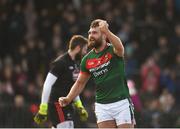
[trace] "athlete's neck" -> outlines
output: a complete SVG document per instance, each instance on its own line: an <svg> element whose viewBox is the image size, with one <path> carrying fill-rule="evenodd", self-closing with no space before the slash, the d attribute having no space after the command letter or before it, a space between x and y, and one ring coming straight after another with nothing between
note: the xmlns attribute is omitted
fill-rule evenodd
<svg viewBox="0 0 180 129"><path fill-rule="evenodd" d="M74 51L68 50L68 54L69 54L72 60L75 60L76 52Z"/></svg>
<svg viewBox="0 0 180 129"><path fill-rule="evenodd" d="M104 50L107 45L106 41L105 43L104 41L103 44L98 48L94 48L94 50L97 54L98 53Z"/></svg>

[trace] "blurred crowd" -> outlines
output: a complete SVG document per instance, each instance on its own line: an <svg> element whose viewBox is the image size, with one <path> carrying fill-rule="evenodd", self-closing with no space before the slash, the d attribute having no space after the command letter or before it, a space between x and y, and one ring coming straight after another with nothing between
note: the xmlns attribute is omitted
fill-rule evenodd
<svg viewBox="0 0 180 129"><path fill-rule="evenodd" d="M67 50L68 41L73 34L80 34L86 36L90 25L91 21L97 18L106 19L110 26L110 30L120 37L125 47L126 73L131 97L135 107L135 112L137 127L180 127L180 0L88 0L0 0L0 127L40 127L35 125L32 118L37 111L40 101L43 83L52 61L58 56ZM77 121L76 127L96 127L94 111L94 103L95 85L91 79L81 95L84 104L89 113L89 117L88 122L84 123ZM47 123L41 127L48 127L51 123Z"/></svg>

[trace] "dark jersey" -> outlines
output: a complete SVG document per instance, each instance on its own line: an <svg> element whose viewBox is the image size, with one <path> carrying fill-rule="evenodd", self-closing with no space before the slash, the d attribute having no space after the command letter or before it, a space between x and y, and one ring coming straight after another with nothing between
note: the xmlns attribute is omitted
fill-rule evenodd
<svg viewBox="0 0 180 129"><path fill-rule="evenodd" d="M73 61L68 53L66 53L63 55L52 64L52 69L51 67L50 73L51 73L57 77L57 79L55 83L52 87L51 93L50 96L50 102L54 102L57 101L60 96L66 96L69 92L72 86L76 80L78 76L79 72L79 65L74 61Z"/></svg>

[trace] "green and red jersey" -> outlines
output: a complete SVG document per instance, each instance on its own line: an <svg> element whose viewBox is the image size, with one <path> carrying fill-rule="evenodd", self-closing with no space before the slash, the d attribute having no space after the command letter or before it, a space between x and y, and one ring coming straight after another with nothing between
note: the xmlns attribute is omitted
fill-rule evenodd
<svg viewBox="0 0 180 129"><path fill-rule="evenodd" d="M123 57L120 57L115 54L113 50L113 46L111 44L107 44L107 47L102 51L98 53L97 53L93 50L92 50L82 59L81 66L81 73L91 74L91 75L95 81L96 85L96 102L101 103L110 103L118 101L129 97L129 92L126 80L125 74L125 70L124 61Z"/></svg>

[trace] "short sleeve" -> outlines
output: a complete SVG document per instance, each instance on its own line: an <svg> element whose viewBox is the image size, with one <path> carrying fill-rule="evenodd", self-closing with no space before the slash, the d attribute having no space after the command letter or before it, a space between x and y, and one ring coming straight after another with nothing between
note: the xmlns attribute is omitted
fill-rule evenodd
<svg viewBox="0 0 180 129"><path fill-rule="evenodd" d="M114 48L112 44L108 44L110 53L112 53L114 57L115 56L116 58L123 59L123 57L117 56L114 51Z"/></svg>
<svg viewBox="0 0 180 129"><path fill-rule="evenodd" d="M80 67L81 74L82 73L89 73L89 71L86 67L86 57L84 57L81 62Z"/></svg>
<svg viewBox="0 0 180 129"><path fill-rule="evenodd" d="M64 63L62 61L58 61L58 62L53 63L51 69L50 68L50 73L51 73L57 77L61 76L62 72L63 74L64 67Z"/></svg>

